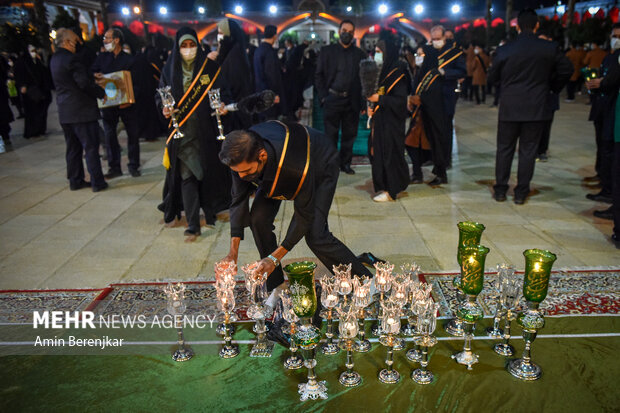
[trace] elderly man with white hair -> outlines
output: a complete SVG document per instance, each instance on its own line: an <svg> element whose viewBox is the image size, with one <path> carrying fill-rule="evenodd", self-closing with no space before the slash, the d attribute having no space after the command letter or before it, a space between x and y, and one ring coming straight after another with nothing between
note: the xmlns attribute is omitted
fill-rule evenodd
<svg viewBox="0 0 620 413"><path fill-rule="evenodd" d="M102 98L105 94L104 90L96 85L93 78L75 55L78 38L74 32L68 29L62 28L57 30L56 43L57 52L53 55L50 65L52 76L56 89L59 121L65 136L66 148L67 175L70 182L70 190L77 190L90 186L95 193L108 187L103 175L98 150L98 125L99 113L96 98ZM86 181L82 159L84 153L91 182Z"/></svg>

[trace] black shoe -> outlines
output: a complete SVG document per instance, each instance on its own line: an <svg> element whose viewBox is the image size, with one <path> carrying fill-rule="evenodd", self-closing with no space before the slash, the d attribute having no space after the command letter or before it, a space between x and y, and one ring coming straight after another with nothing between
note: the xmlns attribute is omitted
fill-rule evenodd
<svg viewBox="0 0 620 413"><path fill-rule="evenodd" d="M496 192L493 196L494 199L498 202L502 202L506 201L506 194L504 193L500 193Z"/></svg>
<svg viewBox="0 0 620 413"><path fill-rule="evenodd" d="M548 156L545 152L544 154L539 154L537 158L537 161L542 162L547 162L548 160Z"/></svg>
<svg viewBox="0 0 620 413"><path fill-rule="evenodd" d="M268 331L266 334L267 339L271 341L276 342L282 345L287 348L290 346L290 335L286 334L281 330L284 325L284 321L285 320L281 319L269 324L271 324Z"/></svg>
<svg viewBox="0 0 620 413"><path fill-rule="evenodd" d="M123 174L121 170L119 169L111 169L103 176L107 179L111 179L122 176Z"/></svg>
<svg viewBox="0 0 620 413"><path fill-rule="evenodd" d="M380 263L386 263L386 261L377 257L373 254L370 252L365 252L357 256L357 259L363 264L370 267L373 267L375 263L379 262Z"/></svg>
<svg viewBox="0 0 620 413"><path fill-rule="evenodd" d="M596 194L587 194L586 197L587 199L592 200L598 202L602 202L606 203L611 204L613 203L612 199L610 195L607 195L601 192L600 192Z"/></svg>
<svg viewBox="0 0 620 413"><path fill-rule="evenodd" d="M196 230L190 229L189 228L185 230L184 233L185 236L200 236L201 234L201 233L200 229Z"/></svg>
<svg viewBox="0 0 620 413"><path fill-rule="evenodd" d="M410 184L420 184L424 183L423 178L423 177L413 175L410 180Z"/></svg>
<svg viewBox="0 0 620 413"><path fill-rule="evenodd" d="M92 190L94 192L99 192L104 190L108 188L108 184L104 182L102 185L93 187Z"/></svg>
<svg viewBox="0 0 620 413"><path fill-rule="evenodd" d="M129 169L129 171L132 177L139 177L141 176L141 172L137 169Z"/></svg>
<svg viewBox="0 0 620 413"><path fill-rule="evenodd" d="M614 243L616 248L619 249L620 249L620 236L619 238L616 234L612 234L611 239Z"/></svg>
<svg viewBox="0 0 620 413"><path fill-rule="evenodd" d="M428 185L433 186L438 186L442 184L447 184L448 182L447 177L443 176L445 177L436 176L432 181L428 182Z"/></svg>
<svg viewBox="0 0 620 413"><path fill-rule="evenodd" d="M86 188L91 186L91 183L87 181L83 180L81 180L83 181L76 185L70 185L70 190L73 191L80 190L78 189Z"/></svg>
<svg viewBox="0 0 620 413"><path fill-rule="evenodd" d="M613 220L613 214L611 206L610 208L609 208L605 210L597 210L593 212L593 215L598 218L610 220Z"/></svg>
<svg viewBox="0 0 620 413"><path fill-rule="evenodd" d="M354 175L355 173L355 172L351 167L350 165L346 165L348 166L343 166L341 167L341 171L344 172L349 175Z"/></svg>
<svg viewBox="0 0 620 413"><path fill-rule="evenodd" d="M515 197L514 199L514 203L517 205L523 205L525 202L525 198Z"/></svg>

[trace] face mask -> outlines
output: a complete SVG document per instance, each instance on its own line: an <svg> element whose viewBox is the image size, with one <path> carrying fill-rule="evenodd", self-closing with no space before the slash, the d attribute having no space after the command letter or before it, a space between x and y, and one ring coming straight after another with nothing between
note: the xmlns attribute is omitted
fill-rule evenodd
<svg viewBox="0 0 620 413"><path fill-rule="evenodd" d="M218 33L217 37L217 41L218 43L222 41L220 40L223 40L225 36L224 34L220 34Z"/></svg>
<svg viewBox="0 0 620 413"><path fill-rule="evenodd" d="M443 40L434 40L433 39L432 44L435 49L441 49L444 47L445 43L445 41Z"/></svg>
<svg viewBox="0 0 620 413"><path fill-rule="evenodd" d="M611 38L611 48L612 50L616 50L620 49L620 39L618 38Z"/></svg>
<svg viewBox="0 0 620 413"><path fill-rule="evenodd" d="M474 52L477 56L480 52L480 50L478 49L474 49Z"/></svg>
<svg viewBox="0 0 620 413"><path fill-rule="evenodd" d="M29 53L34 60L37 56L36 51L30 51Z"/></svg>
<svg viewBox="0 0 620 413"><path fill-rule="evenodd" d="M124 52L128 54L132 54L131 53L130 49L123 49L123 53Z"/></svg>
<svg viewBox="0 0 620 413"><path fill-rule="evenodd" d="M351 43L353 39L353 34L349 32L343 32L341 33L340 34L340 39L343 44L347 45Z"/></svg>
<svg viewBox="0 0 620 413"><path fill-rule="evenodd" d="M383 53L381 52L376 52L374 56L374 60L377 64L378 65L382 65L383 63Z"/></svg>
<svg viewBox="0 0 620 413"><path fill-rule="evenodd" d="M278 58L281 59L283 58L283 53L278 53Z"/></svg>
<svg viewBox="0 0 620 413"><path fill-rule="evenodd" d="M115 47L114 42L109 42L111 43L106 43L105 42L104 47L107 52L111 52L113 51Z"/></svg>
<svg viewBox="0 0 620 413"><path fill-rule="evenodd" d="M180 49L180 53L182 57L185 61L193 60L196 56L197 52L197 47L192 47L188 48L182 48Z"/></svg>
<svg viewBox="0 0 620 413"><path fill-rule="evenodd" d="M415 62L416 66L420 67L423 63L424 59L424 56L415 56Z"/></svg>

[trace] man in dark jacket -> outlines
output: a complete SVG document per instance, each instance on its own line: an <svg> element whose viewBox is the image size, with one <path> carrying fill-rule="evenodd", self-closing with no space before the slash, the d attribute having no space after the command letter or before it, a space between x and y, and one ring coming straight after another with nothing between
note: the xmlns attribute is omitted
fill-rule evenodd
<svg viewBox="0 0 620 413"><path fill-rule="evenodd" d="M442 87L443 104L445 113L448 123L448 130L449 136L442 148L443 152L443 157L448 167L451 167L451 156L453 145L453 120L455 115L457 96L455 91L458 80L467 77L466 61L464 53L459 49L455 47L454 40L447 37L447 32L443 26L438 25L430 29L432 47L425 48L428 62L430 62L436 59L438 65ZM447 180L437 179L432 185L438 185L442 183L447 183Z"/></svg>
<svg viewBox="0 0 620 413"><path fill-rule="evenodd" d="M270 274L267 280L267 288L270 292L285 280L279 264L283 257L303 238L316 256L330 271L334 265L352 263L352 273L361 276L373 276L348 248L329 231L328 216L335 192L339 173L338 154L330 141L318 131L295 124L285 124L274 120L256 125L249 129L231 132L223 143L219 156L222 162L233 170L232 202L230 208L231 248L226 260L237 262L239 244L244 235L244 228L249 225L262 260L260 271ZM285 236L278 247L273 224L282 200L293 200L294 214ZM254 200L250 209L249 198L255 192Z"/></svg>
<svg viewBox="0 0 620 413"><path fill-rule="evenodd" d="M277 39L277 28L272 25L265 26L264 37L259 47L256 50L253 57L256 91L259 92L266 90L272 90L277 96L275 105L263 114L264 119L277 119L279 115L283 114L283 108L285 108L285 93L282 76L281 64L274 46Z"/></svg>
<svg viewBox="0 0 620 413"><path fill-rule="evenodd" d="M351 166L353 146L357 133L360 112L363 102L361 95L361 84L359 75L360 67L360 61L368 56L354 44L354 34L355 26L351 20L343 20L340 25L338 43L323 47L320 52L315 73L315 85L319 100L323 108L325 134L337 148L339 131L342 127L342 134L340 150L340 170L348 174L355 174Z"/></svg>
<svg viewBox="0 0 620 413"><path fill-rule="evenodd" d="M525 9L519 13L517 28L520 34L514 41L498 48L497 54L489 73L489 78L492 84L501 84L496 160L496 183L494 187L494 199L499 202L505 201L512 162L517 142L519 142L519 160L517 182L514 192L514 203L520 205L524 203L530 191L530 182L533 175L538 146L545 126L551 118L552 114L546 102L551 91L558 93L567 82L572 74L573 66L559 49L556 43L540 39L534 34L539 27L538 16L533 9Z"/></svg>
<svg viewBox="0 0 620 413"><path fill-rule="evenodd" d="M105 108L101 109L107 146L109 170L105 177L111 179L122 175L121 164L121 151L116 130L119 118L123 121L127 135L128 157L128 167L130 174L134 177L140 176L140 153L139 142L140 132L139 113L136 104L124 104L117 107ZM98 81L102 80L102 75L119 71L131 71L132 78L137 80L138 74L134 69L134 58L122 50L123 40L123 35L119 28L111 28L105 34L103 40L106 51L99 54L91 69ZM134 96L140 96L140 91L136 89L140 82L134 80Z"/></svg>
<svg viewBox="0 0 620 413"><path fill-rule="evenodd" d="M67 148L66 152L67 172L71 190L77 190L90 185L95 193L108 187L102 172L98 149L98 125L99 111L97 105L96 98L102 98L105 94L104 90L95 84L92 78L76 56L75 50L78 39L76 34L68 29L61 28L57 32L56 42L57 50L51 60L50 67L57 94L58 117L65 136ZM85 153L86 163L92 182L85 181L82 154Z"/></svg>

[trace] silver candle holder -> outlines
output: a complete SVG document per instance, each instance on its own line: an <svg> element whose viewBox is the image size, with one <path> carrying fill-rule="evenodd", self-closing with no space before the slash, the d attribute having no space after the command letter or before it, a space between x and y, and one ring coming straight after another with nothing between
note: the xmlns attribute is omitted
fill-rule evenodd
<svg viewBox="0 0 620 413"><path fill-rule="evenodd" d="M302 357L298 353L298 348L293 337L296 332L297 324L300 320L293 310L293 303L292 298L288 289L281 291L280 296L282 303L282 315L285 321L289 323L290 328L289 333L291 337L289 349L291 354L284 362L284 367L289 370L296 370L303 367L304 361Z"/></svg>
<svg viewBox="0 0 620 413"><path fill-rule="evenodd" d="M225 138L223 131L223 128L221 120L221 116L220 112L222 108L222 104L220 96L220 89L218 88L216 89L210 89L208 92L210 107L215 110L213 114L216 118L219 135L217 136L217 140L224 140Z"/></svg>
<svg viewBox="0 0 620 413"><path fill-rule="evenodd" d="M353 295L353 306L358 310L358 341L355 346L355 350L358 352L363 353L370 351L371 347L370 341L366 338L365 331L366 308L371 304L372 298L370 294L371 280L367 277L359 278L354 276L353 283L354 288Z"/></svg>
<svg viewBox="0 0 620 413"><path fill-rule="evenodd" d="M416 316L415 335L417 336L421 334L418 328L419 324L419 319L426 309L427 302L432 299L430 297L432 289L432 285L425 283L420 283L415 291L410 305L412 314ZM419 362L422 357L422 352L417 341L414 340L414 348L407 351L406 356L407 359L412 362Z"/></svg>
<svg viewBox="0 0 620 413"><path fill-rule="evenodd" d="M264 320L272 314L273 309L265 303L268 297L266 285L267 274L257 272L258 262L244 266L242 269L246 276L246 287L250 293L253 303L249 308L247 312L249 317L256 321L253 330L257 335L257 339L250 352L250 357L271 357L274 345L274 343L266 338L266 334L268 330Z"/></svg>
<svg viewBox="0 0 620 413"><path fill-rule="evenodd" d="M428 354L429 348L434 346L438 341L433 335L436 327L437 313L439 307L439 303L434 303L429 296L424 302L417 319L417 330L421 335L415 338L415 342L421 349L421 354L420 367L412 372L411 376L412 380L418 384L428 384L432 382L434 378L433 373L427 369L429 362Z"/></svg>
<svg viewBox="0 0 620 413"><path fill-rule="evenodd" d="M172 124L174 129L173 139L179 139L184 137L184 134L180 131L180 127L176 118L175 99L171 92L171 86L164 86L164 87L156 89L160 96L163 107L167 109L171 115Z"/></svg>
<svg viewBox="0 0 620 413"><path fill-rule="evenodd" d="M347 355L345 367L348 369L340 374L339 381L344 387L354 387L360 385L362 381L361 375L357 372L353 370L354 365L353 361L354 339L358 333L358 324L356 318L356 309L354 306L350 306L344 309L338 306L339 317L340 321L339 326L340 339L339 344L341 349L345 350Z"/></svg>
<svg viewBox="0 0 620 413"><path fill-rule="evenodd" d="M497 272L498 276L497 281L497 287L498 295L494 317L493 326L486 329L487 335L493 338L502 338L504 333L499 324L506 314L506 309L501 303L502 299L501 295L502 295L503 282L504 278L513 276L516 268L509 264L497 264Z"/></svg>
<svg viewBox="0 0 620 413"><path fill-rule="evenodd" d="M327 320L326 335L327 340L320 348L321 352L326 355L336 355L340 350L339 346L333 341L334 334L333 329L333 310L338 304L338 287L341 281L329 275L325 275L320 281L322 289L320 298L321 302L325 308L320 315Z"/></svg>
<svg viewBox="0 0 620 413"><path fill-rule="evenodd" d="M184 338L182 325L179 321L178 318L183 315L186 309L186 305L184 299L185 285L180 282L176 284L169 283L163 290L167 297L167 311L174 319L175 328L177 329L177 339L178 349L172 354L172 359L177 362L182 362L190 360L193 357L193 353L191 349L186 347Z"/></svg>
<svg viewBox="0 0 620 413"><path fill-rule="evenodd" d="M401 266L401 271L409 277L410 281L408 287L408 295L409 295L407 304L404 309L405 313L407 316L407 323L401 328L401 334L408 337L412 337L416 335L416 322L414 318L415 315L412 310L413 295L419 287L420 283L419 278L420 266L414 263Z"/></svg>

